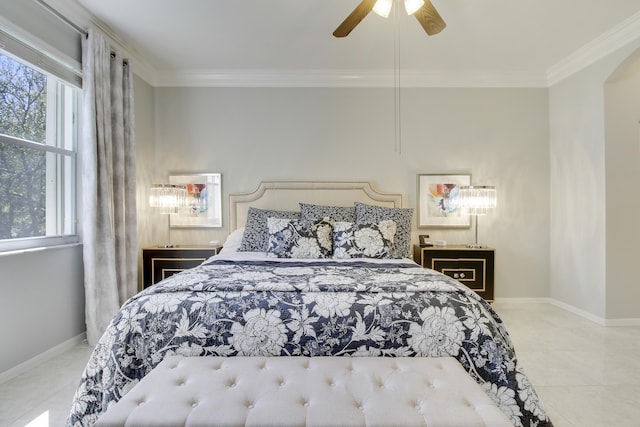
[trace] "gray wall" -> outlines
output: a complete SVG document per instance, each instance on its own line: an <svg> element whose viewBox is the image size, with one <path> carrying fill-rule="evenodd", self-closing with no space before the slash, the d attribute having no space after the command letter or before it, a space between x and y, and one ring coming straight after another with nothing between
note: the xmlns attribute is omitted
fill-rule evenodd
<svg viewBox="0 0 640 427"><path fill-rule="evenodd" d="M157 239L162 238L166 232L166 228L162 228L160 224L156 222L157 216L148 206L148 195L147 190L151 184L167 182L161 177L157 177L155 158L155 149L154 88L137 76L134 76L135 108L136 157L137 163L136 174L137 196L138 238L140 248L158 244ZM138 285L141 290L142 276L142 252L140 249L138 257L139 264Z"/></svg>
<svg viewBox="0 0 640 427"><path fill-rule="evenodd" d="M0 351L0 374L61 344L78 337L85 331L84 312L84 298L82 256L82 245L77 245L72 247L55 248L12 255L4 254L0 256L0 334L2 341L2 351Z"/></svg>
<svg viewBox="0 0 640 427"><path fill-rule="evenodd" d="M84 313L84 294L82 256L82 245L8 254L0 254L0 337L2 349L0 353L0 374L61 345L71 345L81 337L85 330ZM18 2L10 0L0 0L0 21L9 28L20 28L54 48L63 53L61 60L70 63L81 61L80 35L35 2ZM45 60L45 68L50 70L50 63Z"/></svg>
<svg viewBox="0 0 640 427"><path fill-rule="evenodd" d="M632 91L616 97L615 105L605 106L605 83L622 63L640 46L640 39L587 67L550 88L550 137L551 167L550 182L551 216L550 269L552 298L599 321L606 319L640 318L640 308L637 297L636 284L630 285L628 281L634 267L634 261L628 262L619 273L612 270L621 266L616 257L628 249L631 259L637 259L637 248L625 246L625 241L633 242L636 234L637 210L617 210L616 205L629 196L626 186L620 186L620 177L615 169L638 171L638 157L621 155L615 146L620 130L615 122L605 120L605 112L612 117L618 114L617 110L638 112L637 101L639 94ZM637 134L624 144L638 144ZM620 304L625 298L631 298L629 302Z"/></svg>
<svg viewBox="0 0 640 427"><path fill-rule="evenodd" d="M51 248L44 250L0 256L0 291L3 296L0 300L0 336L2 340L2 350L0 354L0 374L9 370L65 342L76 339L85 332L83 267L82 260L82 246L70 248ZM136 146L139 163L137 170L140 229L146 231L145 183L150 182L155 170L155 165L145 159L153 158L154 123L153 90L147 83L136 77L134 81L136 126ZM152 229L143 236L154 233Z"/></svg>
<svg viewBox="0 0 640 427"><path fill-rule="evenodd" d="M156 88L154 92L155 124L155 157L139 158L139 164L153 162L157 179L165 180L173 173L219 172L223 174L224 225L222 230L173 230L171 239L176 243L206 243L213 239L223 240L228 233L226 196L231 192L253 191L260 180L369 180L380 191L402 193L404 206L415 207L417 173L471 173L473 184L497 185L499 204L494 212L480 219L479 240L497 249L496 297L549 297L549 198L548 89L521 89L404 88L401 95L401 153L395 152L393 88ZM419 230L414 227L414 241L419 233L428 233L435 239L445 239L450 243L468 243L473 241L473 230ZM150 213L145 220L147 229L155 223L161 239L165 237L164 219Z"/></svg>
<svg viewBox="0 0 640 427"><path fill-rule="evenodd" d="M10 254L0 254L0 347L0 375L5 372L62 344L73 343L85 332L82 245ZM73 59L80 62L81 56L80 35L36 3L29 1L0 0L0 20L10 28L20 27L69 57L61 60Z"/></svg>
<svg viewBox="0 0 640 427"><path fill-rule="evenodd" d="M605 86L605 156L607 205L606 214L606 225L607 229L606 242L607 259L606 274L607 291L606 298L606 312L608 318L640 318L640 288L638 284L637 263L640 256L640 222L637 218L640 211L640 154L640 49L616 70Z"/></svg>

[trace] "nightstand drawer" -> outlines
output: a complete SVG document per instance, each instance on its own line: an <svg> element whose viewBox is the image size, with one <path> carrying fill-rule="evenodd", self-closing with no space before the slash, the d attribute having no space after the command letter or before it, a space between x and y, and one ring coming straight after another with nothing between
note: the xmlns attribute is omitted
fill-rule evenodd
<svg viewBox="0 0 640 427"><path fill-rule="evenodd" d="M430 268L443 273L461 282L471 289L475 291L485 292L487 265L487 259L454 259L432 258L432 265Z"/></svg>
<svg viewBox="0 0 640 427"><path fill-rule="evenodd" d="M414 260L424 267L438 271L451 277L473 290L486 300L491 302L494 298L494 258L495 250L491 248L468 248L464 246L451 246L442 248L414 246Z"/></svg>
<svg viewBox="0 0 640 427"><path fill-rule="evenodd" d="M173 248L143 248L143 288L148 287L174 274L197 266L210 257L217 254L221 247L175 247Z"/></svg>

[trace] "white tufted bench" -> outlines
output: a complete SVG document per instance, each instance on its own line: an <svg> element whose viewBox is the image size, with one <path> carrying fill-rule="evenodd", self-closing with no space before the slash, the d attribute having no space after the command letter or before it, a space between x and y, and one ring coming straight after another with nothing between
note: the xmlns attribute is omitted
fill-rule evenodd
<svg viewBox="0 0 640 427"><path fill-rule="evenodd" d="M513 425L483 390L454 358L298 357L191 357L169 356L101 416L95 426L358 426L509 426Z"/></svg>

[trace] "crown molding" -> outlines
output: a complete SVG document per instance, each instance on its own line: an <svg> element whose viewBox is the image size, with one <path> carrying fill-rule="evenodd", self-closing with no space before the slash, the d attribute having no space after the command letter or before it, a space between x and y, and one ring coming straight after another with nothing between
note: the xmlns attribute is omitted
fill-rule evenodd
<svg viewBox="0 0 640 427"><path fill-rule="evenodd" d="M384 70L369 71L361 70L279 70L273 69L269 70L239 69L221 69L219 70L166 70L158 72L157 85L161 87L181 86L192 87L329 87L333 86L340 87L358 86L365 87L383 87L388 85L389 77L393 82L393 75L389 76Z"/></svg>
<svg viewBox="0 0 640 427"><path fill-rule="evenodd" d="M538 73L526 71L502 71L464 70L442 71L426 72L418 70L405 70L401 70L400 80L401 86L410 87L462 87L467 88L476 87L481 88L504 87L547 87L546 76L542 73Z"/></svg>
<svg viewBox="0 0 640 427"><path fill-rule="evenodd" d="M135 74L154 87L170 87L175 86L196 87L395 87L395 78L393 70L218 70L158 70L137 50L75 0L43 0L81 28L95 27L106 35L112 45L132 60ZM420 72L413 70L401 70L400 86L405 87L549 87L590 65L614 51L640 38L640 13L636 13L618 25L582 47L541 74L524 71L502 72L472 71L452 71Z"/></svg>
<svg viewBox="0 0 640 427"><path fill-rule="evenodd" d="M570 76L592 64L618 49L640 38L640 12L633 15L621 23L585 45L555 65L548 69L547 74L548 86L551 86Z"/></svg>
<svg viewBox="0 0 640 427"><path fill-rule="evenodd" d="M396 75L393 70L253 70L240 69L236 70L170 70L158 71L157 86L162 87L329 87L395 87ZM423 72L416 70L401 70L399 81L401 87L547 87L546 75L524 72L505 73L475 72L471 71L459 72Z"/></svg>

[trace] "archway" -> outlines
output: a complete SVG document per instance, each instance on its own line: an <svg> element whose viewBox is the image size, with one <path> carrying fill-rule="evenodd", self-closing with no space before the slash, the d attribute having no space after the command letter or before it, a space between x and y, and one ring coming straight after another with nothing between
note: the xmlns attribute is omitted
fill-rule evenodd
<svg viewBox="0 0 640 427"><path fill-rule="evenodd" d="M604 85L605 104L605 145L606 213L606 319L640 319L640 285L639 281L640 273L640 48L623 62L611 75Z"/></svg>

